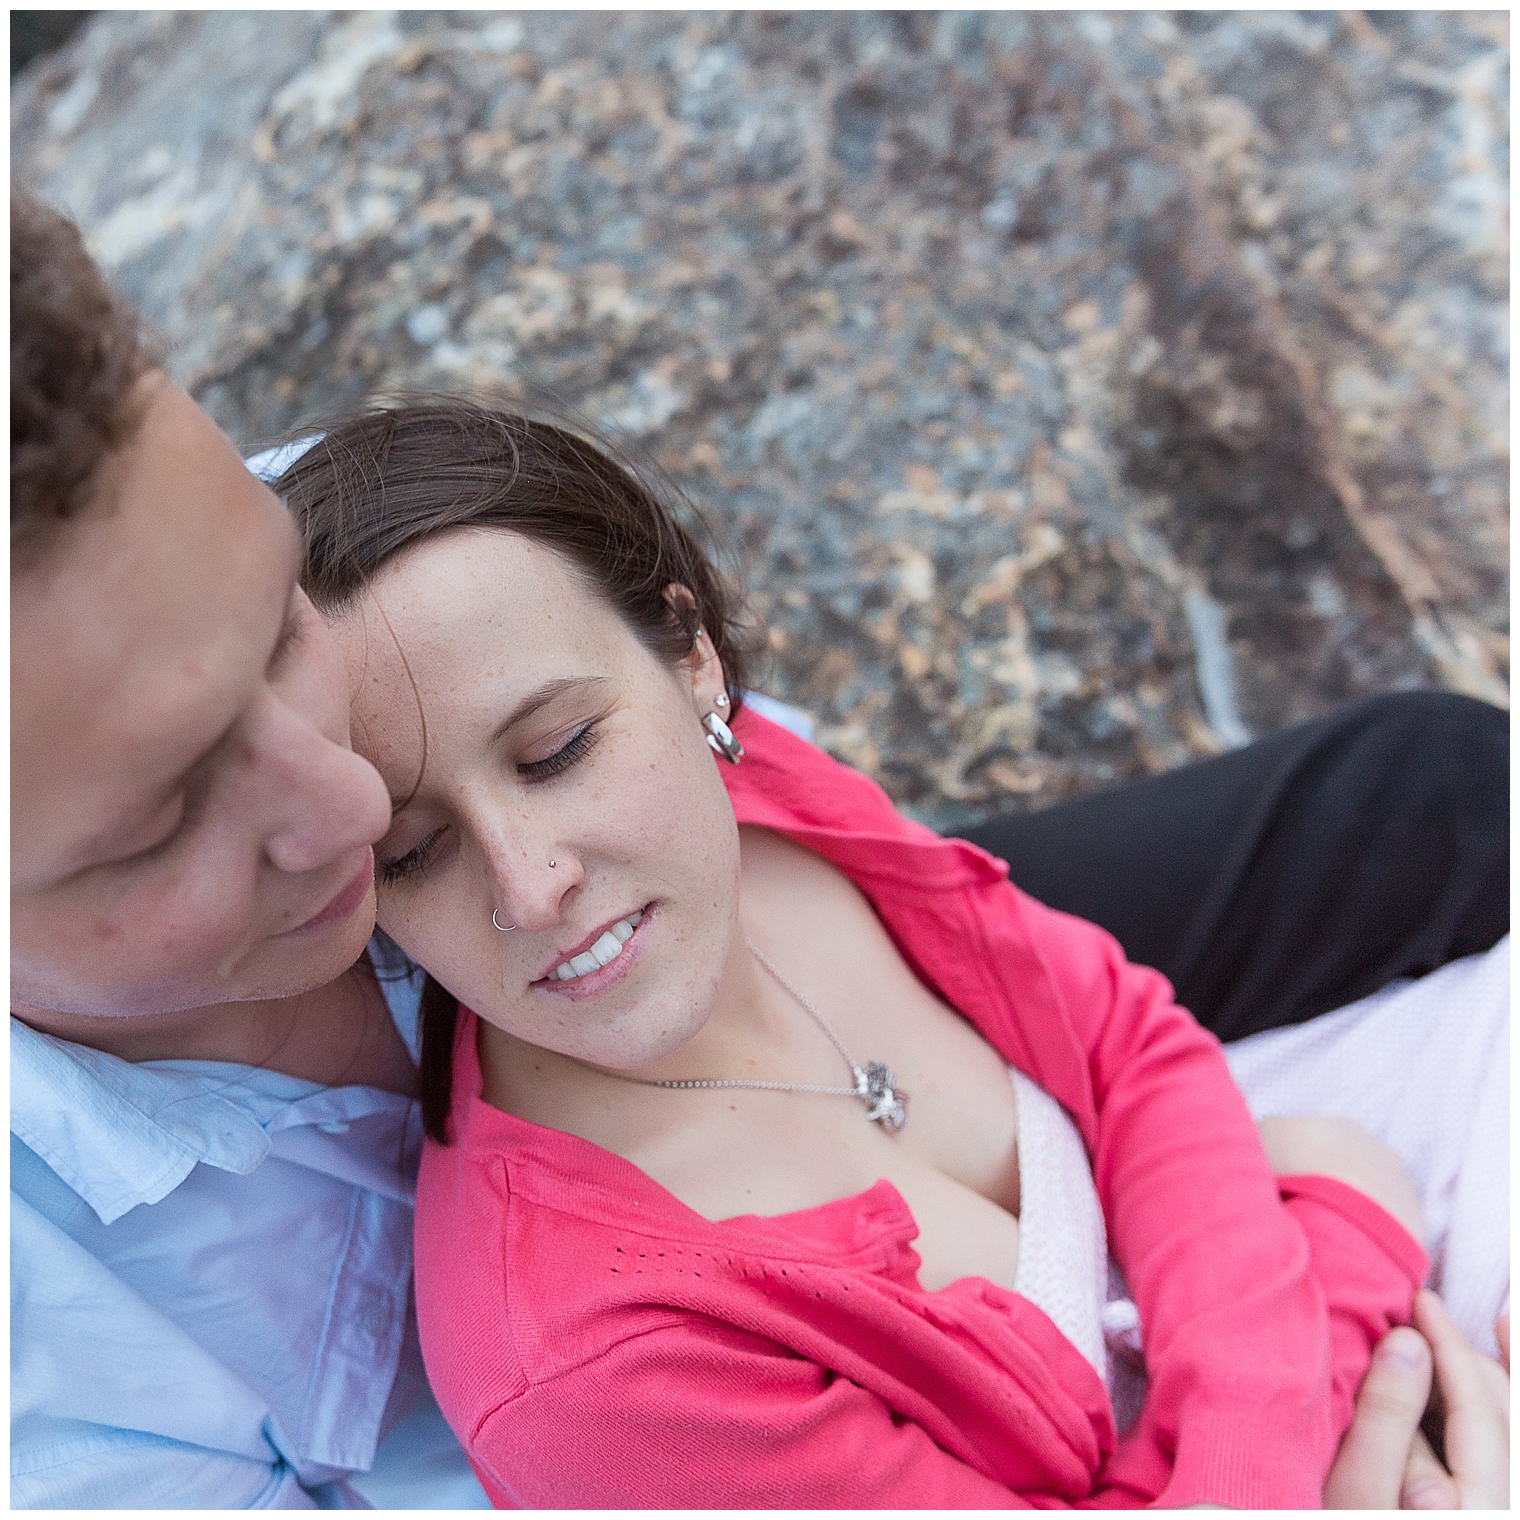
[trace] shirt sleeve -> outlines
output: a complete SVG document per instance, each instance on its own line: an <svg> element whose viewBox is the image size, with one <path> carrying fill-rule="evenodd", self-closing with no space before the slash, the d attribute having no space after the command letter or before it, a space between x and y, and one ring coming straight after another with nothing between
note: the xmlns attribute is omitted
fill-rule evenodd
<svg viewBox="0 0 1520 1520"><path fill-rule="evenodd" d="M625 1340L545 1384L533 1385L485 1418L470 1445L471 1461L497 1507L788 1509L926 1508L965 1509L1023 1507L1026 1501L936 1445L920 1426L897 1417L883 1400L858 1385L763 1338L713 1321L688 1320Z"/></svg>
<svg viewBox="0 0 1520 1520"><path fill-rule="evenodd" d="M1144 1330L1149 1389L1140 1419L1116 1451L1101 1480L1109 1502L1179 1506L1205 1502L1241 1508L1319 1507L1323 1481L1350 1413L1344 1392L1354 1367L1356 1337L1331 1321L1330 1305L1343 1305L1346 1282L1387 1267L1382 1245L1344 1219L1332 1225L1323 1202L1285 1208L1244 1101L1231 1079L1217 1041L1175 1004L1165 977L1127 962L1116 942L1102 930L1019 896L1024 919L1057 994L1059 1011L1086 1060L1077 1076L1032 1054L1030 1072L1073 1111L1088 1143L1111 1244L1136 1300ZM1399 1288L1407 1305L1417 1284L1404 1276Z"/></svg>

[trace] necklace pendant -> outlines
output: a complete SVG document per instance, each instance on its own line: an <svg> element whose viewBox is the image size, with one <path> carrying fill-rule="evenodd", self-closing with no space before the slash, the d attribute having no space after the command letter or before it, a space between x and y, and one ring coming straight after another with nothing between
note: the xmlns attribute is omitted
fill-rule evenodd
<svg viewBox="0 0 1520 1520"><path fill-rule="evenodd" d="M871 1062L863 1072L856 1068L856 1093L867 1105L867 1118L891 1133L898 1131L906 1126L908 1094L897 1089L895 1076L888 1066L880 1062Z"/></svg>

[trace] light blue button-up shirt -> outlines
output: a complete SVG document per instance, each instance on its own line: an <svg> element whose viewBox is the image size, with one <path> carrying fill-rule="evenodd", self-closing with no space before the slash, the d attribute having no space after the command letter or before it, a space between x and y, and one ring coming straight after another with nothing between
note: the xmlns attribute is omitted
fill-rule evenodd
<svg viewBox="0 0 1520 1520"><path fill-rule="evenodd" d="M128 1062L42 1034L12 1018L12 1505L19 1507L361 1507L365 1506L484 1507L485 1499L426 1392L410 1299L412 1196L421 1141L420 1110L408 1099L367 1087L327 1088L273 1071L206 1061ZM397 1023L415 1053L417 980L382 982Z"/></svg>

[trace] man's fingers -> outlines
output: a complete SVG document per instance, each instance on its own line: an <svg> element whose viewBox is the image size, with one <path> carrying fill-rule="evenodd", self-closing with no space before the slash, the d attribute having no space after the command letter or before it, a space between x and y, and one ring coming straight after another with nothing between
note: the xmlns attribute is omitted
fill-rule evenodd
<svg viewBox="0 0 1520 1520"><path fill-rule="evenodd" d="M1458 1486L1463 1508L1503 1508L1508 1506L1509 1434L1509 1379L1501 1365L1469 1348L1437 1297L1425 1289L1415 1297L1414 1323L1429 1342L1435 1363L1437 1385L1445 1411L1445 1458Z"/></svg>
<svg viewBox="0 0 1520 1520"><path fill-rule="evenodd" d="M1432 1373L1432 1353L1419 1332L1402 1327L1391 1330L1380 1342L1357 1397L1354 1419L1344 1438L1324 1489L1324 1507L1342 1509L1397 1509L1413 1441L1429 1395Z"/></svg>
<svg viewBox="0 0 1520 1520"><path fill-rule="evenodd" d="M1416 1296L1413 1315L1414 1325L1428 1342L1435 1360L1437 1382L1448 1419L1463 1411L1488 1410L1496 1406L1496 1389L1507 1380L1497 1364L1474 1350L1468 1345L1437 1295L1423 1288Z"/></svg>
<svg viewBox="0 0 1520 1520"><path fill-rule="evenodd" d="M1422 1432L1417 1430L1410 1451L1400 1492L1399 1507L1405 1509L1450 1510L1460 1508L1461 1496L1456 1484L1439 1460Z"/></svg>

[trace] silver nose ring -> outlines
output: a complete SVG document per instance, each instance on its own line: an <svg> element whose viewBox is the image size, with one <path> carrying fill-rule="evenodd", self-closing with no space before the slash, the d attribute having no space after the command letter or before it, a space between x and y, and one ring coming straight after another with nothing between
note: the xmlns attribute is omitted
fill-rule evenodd
<svg viewBox="0 0 1520 1520"><path fill-rule="evenodd" d="M518 927L516 924L505 926L501 925L497 920L497 910L493 908L491 920L494 928L502 932L509 932Z"/></svg>

